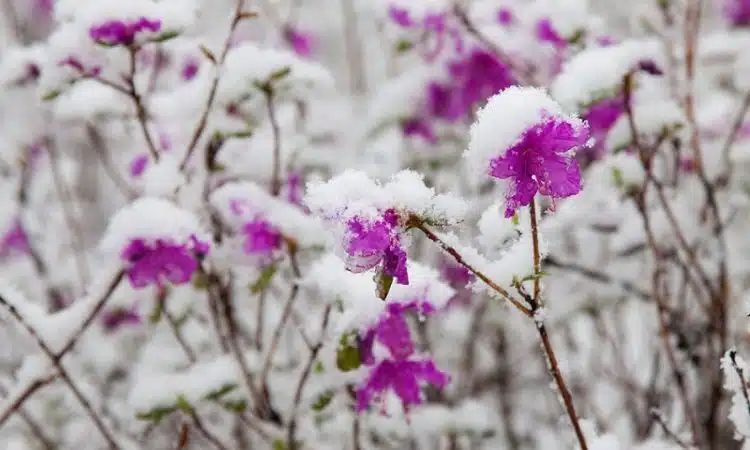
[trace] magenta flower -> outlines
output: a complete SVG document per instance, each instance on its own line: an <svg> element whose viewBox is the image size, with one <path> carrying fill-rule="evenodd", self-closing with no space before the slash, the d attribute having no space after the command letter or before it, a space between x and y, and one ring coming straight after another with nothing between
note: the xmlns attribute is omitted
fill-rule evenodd
<svg viewBox="0 0 750 450"><path fill-rule="evenodd" d="M347 222L348 234L345 245L345 250L348 256L346 263L347 270L356 273L364 272L382 264L382 273L394 277L397 283L407 285L408 281L407 266L406 268L407 256L405 250L401 247L399 220L397 213L391 208L383 213L382 217L374 220L358 217L354 217Z"/></svg>
<svg viewBox="0 0 750 450"><path fill-rule="evenodd" d="M311 34L302 32L290 26L284 27L283 36L288 45L290 45L294 51L298 56L305 57L311 56L313 49L313 39Z"/></svg>
<svg viewBox="0 0 750 450"><path fill-rule="evenodd" d="M77 57L73 56L68 56L68 57L58 62L57 66L64 67L69 67L78 72L81 76L90 77L97 77L101 72L101 67L97 66L94 66L87 68L84 65Z"/></svg>
<svg viewBox="0 0 750 450"><path fill-rule="evenodd" d="M111 46L122 45L128 46L134 44L137 33L146 32L158 32L161 28L161 20L152 20L145 17L142 17L135 21L130 21L110 20L90 28L89 33L90 38L96 42Z"/></svg>
<svg viewBox="0 0 750 450"><path fill-rule="evenodd" d="M370 366L375 363L372 349L376 340L385 346L393 359L406 359L414 353L415 345L412 340L405 314L415 313L425 317L435 312L434 306L426 301L414 301L407 303L389 303L376 324L366 332L361 340L359 348L362 362Z"/></svg>
<svg viewBox="0 0 750 450"><path fill-rule="evenodd" d="M415 25L415 23L412 19L408 10L394 6L390 6L388 13L391 20L398 25L405 28L411 27Z"/></svg>
<svg viewBox="0 0 750 450"><path fill-rule="evenodd" d="M381 362L372 370L363 386L359 387L356 392L357 400L356 412L367 410L372 403L382 403L384 394L389 390L393 390L401 400L404 408L407 413L411 406L421 404L424 400L421 388L422 384L429 384L441 389L450 382L450 376L438 369L432 360L415 361L411 360L386 360Z"/></svg>
<svg viewBox="0 0 750 450"><path fill-rule="evenodd" d="M508 26L514 22L514 17L512 11L506 8L503 8L498 11L497 16L497 20L501 25Z"/></svg>
<svg viewBox="0 0 750 450"><path fill-rule="evenodd" d="M563 198L577 194L581 189L581 176L579 167L570 151L585 144L589 138L588 125L569 122L554 116L547 116L539 123L524 131L518 142L503 155L495 158L490 163L489 174L497 178L510 180L510 187L505 198L507 202L505 216L511 218L518 207L529 205L537 192L554 198Z"/></svg>
<svg viewBox="0 0 750 450"><path fill-rule="evenodd" d="M434 144L437 142L437 138L432 127L427 120L419 118L413 118L409 119L406 119L401 122L401 129L404 136L409 137L420 137L429 143Z"/></svg>
<svg viewBox="0 0 750 450"><path fill-rule="evenodd" d="M463 40L460 34L460 27L453 25L449 23L449 16L447 12L430 12L419 18L414 18L407 9L391 6L388 12L389 18L397 25L402 28L409 29L420 28L425 36L434 36L435 40L435 47L431 49L426 49L423 55L430 62L444 49L447 37L452 38L456 52L460 52L463 47Z"/></svg>
<svg viewBox="0 0 750 450"><path fill-rule="evenodd" d="M132 286L137 289L153 284L160 288L164 288L165 280L175 285L188 283L199 266L199 261L209 250L209 245L193 237L188 244L178 244L166 239L157 239L153 241L148 241L144 239L133 239L123 251L121 256L127 265L127 274Z"/></svg>
<svg viewBox="0 0 750 450"><path fill-rule="evenodd" d="M449 72L453 79L461 99L460 103L465 110L464 113L468 113L472 108L493 95L514 84L515 81L508 67L504 64L492 53L476 47L464 58L449 63Z"/></svg>
<svg viewBox="0 0 750 450"><path fill-rule="evenodd" d="M595 140L590 152L594 159L598 159L605 151L606 138L610 130L621 116L624 112L624 100L621 95L617 97L604 99L589 106L588 110L581 116L589 124L591 135Z"/></svg>
<svg viewBox="0 0 750 450"><path fill-rule="evenodd" d="M302 176L298 173L290 173L287 179L286 187L287 197L287 201L292 204L302 207L302 200L304 188L303 183Z"/></svg>
<svg viewBox="0 0 750 450"><path fill-rule="evenodd" d="M10 230L5 233L0 240L0 258L4 259L15 254L25 254L30 250L28 238L21 224L20 220L15 220Z"/></svg>
<svg viewBox="0 0 750 450"><path fill-rule="evenodd" d="M546 42L550 43L557 48L563 48L567 46L567 42L557 31L553 26L549 19L544 19L537 22L536 29L536 37L542 42Z"/></svg>
<svg viewBox="0 0 750 450"><path fill-rule="evenodd" d="M124 326L133 325L140 325L142 321L139 312L134 308L116 308L104 313L102 319L102 324L107 332L113 332Z"/></svg>
<svg viewBox="0 0 750 450"><path fill-rule="evenodd" d="M750 26L750 0L724 0L723 11L728 22L733 26L737 27Z"/></svg>
<svg viewBox="0 0 750 450"><path fill-rule="evenodd" d="M466 55L453 60L448 65L448 71L452 80L448 83L431 82L427 84L426 91L425 110L421 116L409 118L401 123L402 133L406 136L418 136L430 143L437 142L430 120L441 120L452 123L469 116L474 108L496 93L514 84L514 79L508 67L501 62L495 55L482 49L476 48Z"/></svg>
<svg viewBox="0 0 750 450"><path fill-rule="evenodd" d="M130 172L131 176L136 177L140 177L148 165L149 161L149 155L144 153L138 156L131 162L130 167Z"/></svg>
<svg viewBox="0 0 750 450"><path fill-rule="evenodd" d="M271 254L272 252L281 248L283 240L282 234L272 224L259 217L257 217L244 225L242 231L246 238L243 248L246 254L266 256Z"/></svg>
<svg viewBox="0 0 750 450"><path fill-rule="evenodd" d="M434 313L435 309L429 301L419 300L405 303L390 303L375 325L368 330L360 340L359 350L362 363L369 366L374 366L367 378L357 389L357 412L365 411L372 403L382 403L384 393L390 389L400 397L404 409L408 412L411 406L422 403L423 399L421 384L428 383L441 389L451 380L447 374L439 370L431 360L410 360L416 349L404 314L411 313L426 315ZM382 344L390 354L389 358L376 363L373 353L373 347L376 341Z"/></svg>
<svg viewBox="0 0 750 450"><path fill-rule="evenodd" d="M182 69L181 75L182 81L188 81L194 79L198 72L199 68L199 64L196 60L191 58L184 62Z"/></svg>

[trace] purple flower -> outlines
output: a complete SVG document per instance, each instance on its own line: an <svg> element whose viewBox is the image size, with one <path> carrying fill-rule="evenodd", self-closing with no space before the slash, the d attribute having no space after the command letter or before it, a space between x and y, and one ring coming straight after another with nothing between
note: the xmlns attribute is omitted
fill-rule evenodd
<svg viewBox="0 0 750 450"><path fill-rule="evenodd" d="M147 166L149 162L149 154L141 154L132 161L130 165L130 174L134 177L138 177L142 175Z"/></svg>
<svg viewBox="0 0 750 450"><path fill-rule="evenodd" d="M73 56L68 56L68 57L58 62L57 66L66 67L70 67L81 75L88 77L97 77L101 72L101 67L97 66L93 66L87 69L81 61L77 57Z"/></svg>
<svg viewBox="0 0 750 450"><path fill-rule="evenodd" d="M290 26L286 26L284 29L283 36L285 40L292 48L297 55L303 57L308 57L312 54L313 48L313 37L308 33L304 33Z"/></svg>
<svg viewBox="0 0 750 450"><path fill-rule="evenodd" d="M724 0L724 14L729 23L733 26L737 27L750 26L750 0Z"/></svg>
<svg viewBox="0 0 750 450"><path fill-rule="evenodd" d="M140 238L131 240L122 253L121 257L127 264L127 274L131 284L134 288L139 289L154 284L160 288L164 287L165 280L175 285L188 283L199 266L198 258L206 254L209 249L208 244L200 241L193 236L187 244L178 244L166 239L157 239L153 241L148 241Z"/></svg>
<svg viewBox="0 0 750 450"><path fill-rule="evenodd" d="M292 204L298 206L303 207L302 203L302 199L304 191L302 181L302 176L298 173L291 173L288 177L286 185L287 191L287 201Z"/></svg>
<svg viewBox="0 0 750 450"><path fill-rule="evenodd" d="M451 25L448 21L449 17L448 13L444 11L438 12L428 12L423 17L417 18L412 17L411 13L406 9L392 5L389 9L388 14L390 19L400 27L410 29L419 27L426 37L431 35L435 37L435 47L424 52L423 57L429 61L433 60L443 49L445 45L446 36L453 38L456 51L460 52L463 47L463 41L460 34L460 27Z"/></svg>
<svg viewBox="0 0 750 450"><path fill-rule="evenodd" d="M347 223L348 234L345 244L345 250L348 256L346 264L347 270L356 273L364 272L382 264L382 273L394 277L399 284L408 284L408 277L406 264L407 256L401 245L399 232L398 215L394 210L390 209L384 212L381 218L369 219L358 217L351 218Z"/></svg>
<svg viewBox="0 0 750 450"><path fill-rule="evenodd" d="M463 288L473 281L475 277L468 269L461 265L446 261L441 265L440 272L441 279L449 283L450 286L454 288Z"/></svg>
<svg viewBox="0 0 750 450"><path fill-rule="evenodd" d="M563 48L567 46L567 41L563 38L560 35L553 26L549 19L544 19L537 22L536 29L536 35L539 40L543 42L548 42L558 48Z"/></svg>
<svg viewBox="0 0 750 450"><path fill-rule="evenodd" d="M357 389L357 412L361 412L367 409L373 403L382 403L384 394L391 389L401 399L404 409L408 412L411 406L423 403L422 384L429 384L441 389L450 382L450 376L444 372L440 371L431 360L416 361L412 360L384 360L373 369L362 386Z"/></svg>
<svg viewBox="0 0 750 450"><path fill-rule="evenodd" d="M579 167L570 151L584 145L589 137L588 125L574 123L552 116L542 117L541 122L524 131L520 138L506 153L491 160L489 174L497 179L510 179L510 187L506 196L507 203L505 217L512 217L518 207L529 205L537 192L554 198L563 198L577 194L581 189L581 176Z"/></svg>
<svg viewBox="0 0 750 450"><path fill-rule="evenodd" d="M427 115L433 118L445 120L449 122L454 122L467 114L466 108L463 102L464 98L460 93L460 87L452 85L444 85L437 82L430 82L427 86Z"/></svg>
<svg viewBox="0 0 750 450"><path fill-rule="evenodd" d="M434 81L428 83L426 89L425 109L422 117L414 117L403 121L401 125L403 134L407 136L419 136L431 143L435 143L437 139L430 124L430 120L442 120L453 123L467 116L478 105L494 94L514 84L514 79L508 67L501 62L495 55L480 48L475 48L469 54L450 61L447 68L451 78L450 83L441 83Z"/></svg>
<svg viewBox="0 0 750 450"><path fill-rule="evenodd" d="M436 143L437 139L432 128L427 120L419 118L412 118L410 119L406 119L401 122L401 127L403 135L407 137L420 137L432 144Z"/></svg>
<svg viewBox="0 0 750 450"><path fill-rule="evenodd" d="M376 340L385 346L393 359L406 359L414 353L415 345L412 340L405 314L410 312L425 316L435 312L434 306L426 301L415 301L407 303L389 303L376 324L365 333L361 340L359 348L362 362L370 366L375 363L372 349Z"/></svg>
<svg viewBox="0 0 750 450"><path fill-rule="evenodd" d="M198 72L199 68L199 64L196 60L191 58L186 61L183 65L181 75L182 80L187 81L194 79Z"/></svg>
<svg viewBox="0 0 750 450"><path fill-rule="evenodd" d="M474 48L467 57L449 64L449 71L460 93L462 105L467 113L474 106L515 83L509 68L505 65L492 53L479 48Z"/></svg>
<svg viewBox="0 0 750 450"><path fill-rule="evenodd" d="M595 140L594 144L590 152L593 159L598 159L603 153L605 149L606 138L611 128L621 116L624 111L624 99L619 95L618 97L604 99L592 104L582 116L587 122L590 128L591 135Z"/></svg>
<svg viewBox="0 0 750 450"><path fill-rule="evenodd" d="M15 254L23 254L29 252L29 245L28 238L21 224L20 220L15 220L10 230L5 233L0 241L0 258L4 259Z"/></svg>
<svg viewBox="0 0 750 450"><path fill-rule="evenodd" d="M415 25L414 21L411 18L409 12L405 9L393 6L391 6L388 12L390 19L398 25L405 28L411 27Z"/></svg>
<svg viewBox="0 0 750 450"><path fill-rule="evenodd" d="M135 21L110 20L90 28L89 33L90 38L95 41L103 44L112 46L119 45L132 45L137 34L144 31L153 32L158 32L161 28L161 20L151 20L145 17L142 17Z"/></svg>
<svg viewBox="0 0 750 450"><path fill-rule="evenodd" d="M498 11L497 16L497 21L502 25L506 26L512 24L514 20L513 12L506 8L503 8Z"/></svg>
<svg viewBox="0 0 750 450"><path fill-rule="evenodd" d="M122 327L128 325L137 325L141 324L141 316L135 308L116 308L104 313L102 319L102 323L106 331L113 332Z"/></svg>
<svg viewBox="0 0 750 450"><path fill-rule="evenodd" d="M274 226L260 217L257 217L244 225L242 231L246 238L243 248L246 254L266 256L270 254L274 251L280 249L283 241L283 236Z"/></svg>

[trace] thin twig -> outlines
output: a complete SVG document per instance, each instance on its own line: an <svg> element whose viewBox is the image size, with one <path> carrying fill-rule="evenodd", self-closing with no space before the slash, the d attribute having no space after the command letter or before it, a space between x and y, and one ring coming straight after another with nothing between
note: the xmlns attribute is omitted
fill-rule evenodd
<svg viewBox="0 0 750 450"><path fill-rule="evenodd" d="M230 28L221 53L217 61L212 61L215 65L216 73L214 77L210 88L208 97L204 106L203 112L194 130L185 154L179 166L180 170L184 171L192 155L196 149L199 141L205 130L208 120L209 115L213 106L218 88L220 77L220 70L224 63L229 52L234 32L241 21L248 16L243 13L245 0L237 0L233 18Z"/></svg>
<svg viewBox="0 0 750 450"><path fill-rule="evenodd" d="M426 226L420 219L412 218L411 222L413 227L418 229L424 233L427 238L434 242L442 249L456 260L456 262L468 270L493 290L507 300L527 317L533 317L532 311L509 293L508 291L496 283L480 271L465 261L459 252L443 240L437 235L429 229Z"/></svg>
<svg viewBox="0 0 750 450"><path fill-rule="evenodd" d="M296 438L297 422L304 388L312 372L313 366L323 346L323 335L326 331L328 326L331 310L331 304L329 303L324 310L321 328L321 336L310 352L308 359L296 387L292 412L289 421L287 437L287 448L291 450L297 450Z"/></svg>
<svg viewBox="0 0 750 450"><path fill-rule="evenodd" d="M51 361L57 370L60 376L80 403L107 442L111 449L120 449L113 436L100 417L95 412L90 402L88 401L61 362L62 358L73 348L78 339L98 315L102 308L124 276L124 270L119 270L102 297L98 300L91 312L71 338L59 352L55 353L37 332L35 328L23 317L13 304L9 303L4 297L0 296L0 305L6 309L14 318L34 339L39 347Z"/></svg>
<svg viewBox="0 0 750 450"><path fill-rule="evenodd" d="M144 104L143 99L137 89L135 78L137 68L136 63L136 57L138 49L134 47L129 47L129 73L126 79L128 85L129 95L133 101L136 111L136 117L147 144L149 152L154 161L159 161L159 154L151 134L148 129L148 114Z"/></svg>

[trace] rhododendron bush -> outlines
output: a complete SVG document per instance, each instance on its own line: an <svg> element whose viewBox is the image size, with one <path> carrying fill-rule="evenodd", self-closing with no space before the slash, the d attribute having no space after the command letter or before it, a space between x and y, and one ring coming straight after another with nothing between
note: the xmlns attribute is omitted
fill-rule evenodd
<svg viewBox="0 0 750 450"><path fill-rule="evenodd" d="M9 0L1 4L0 74L0 449L522 450L529 449L611 450L750 449L750 231L750 0Z"/></svg>

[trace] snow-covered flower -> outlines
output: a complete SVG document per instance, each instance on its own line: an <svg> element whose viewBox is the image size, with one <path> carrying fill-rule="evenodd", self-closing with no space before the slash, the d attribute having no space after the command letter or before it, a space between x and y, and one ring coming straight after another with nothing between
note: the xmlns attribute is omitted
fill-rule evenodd
<svg viewBox="0 0 750 450"><path fill-rule="evenodd" d="M450 376L438 369L432 360L385 360L378 364L370 373L365 383L357 392L357 410L362 411L368 408L372 403L382 401L384 393L391 390L399 397L406 411L413 405L417 405L423 403L423 394L420 386L427 383L441 389L450 382Z"/></svg>
<svg viewBox="0 0 750 450"><path fill-rule="evenodd" d="M281 248L283 241L283 236L278 229L260 216L257 216L242 227L242 233L245 239L243 248L246 254L266 256Z"/></svg>
<svg viewBox="0 0 750 450"><path fill-rule="evenodd" d="M112 46L121 45L128 46L133 44L138 34L144 32L148 32L155 33L161 30L162 23L159 19L154 20L144 17L140 17L139 19L130 21L116 20L110 20L94 26L90 28L89 32L90 38L98 43Z"/></svg>
<svg viewBox="0 0 750 450"><path fill-rule="evenodd" d="M400 399L405 411L409 411L411 406L422 403L423 399L421 385L427 383L441 389L450 382L450 376L436 367L435 363L429 358L414 359L416 348L405 315L409 313L415 313L421 316L432 314L437 310L428 300L389 303L374 326L367 330L360 340L359 350L362 363L372 368L364 381L357 387L357 411L360 412L367 409L372 403L382 403L385 392L392 390ZM387 349L388 356L380 361L375 360L374 349L376 342Z"/></svg>
<svg viewBox="0 0 750 450"><path fill-rule="evenodd" d="M391 208L382 212L381 217L371 218L363 216L355 216L349 219L346 224L348 232L345 238L344 246L347 256L346 260L347 269L355 273L365 272L382 264L382 272L392 277L400 284L408 284L408 275L406 267L407 256L402 244L400 235L403 231L399 224L400 220L397 212Z"/></svg>
<svg viewBox="0 0 750 450"><path fill-rule="evenodd" d="M545 91L535 88L511 87L490 99L485 107L479 111L477 120L471 127L471 141L466 156L475 167L484 165L484 171L494 178L509 180L506 195L506 217L513 217L517 208L529 205L537 193L555 198L562 198L577 194L582 188L580 170L573 154L579 148L586 146L589 140L589 129L587 124L576 116L565 114L560 106L549 97Z"/></svg>
<svg viewBox="0 0 750 450"><path fill-rule="evenodd" d="M192 236L190 242L183 244L176 243L168 239L158 239L154 241L139 238L133 239L123 251L121 257L127 264L127 275L131 284L135 288L143 288L150 285L155 285L161 288L165 286L165 280L175 285L188 283L199 266L199 261L209 250L208 244Z"/></svg>

